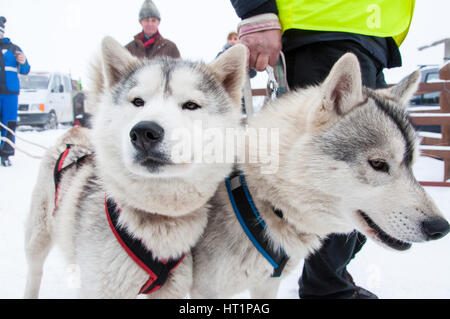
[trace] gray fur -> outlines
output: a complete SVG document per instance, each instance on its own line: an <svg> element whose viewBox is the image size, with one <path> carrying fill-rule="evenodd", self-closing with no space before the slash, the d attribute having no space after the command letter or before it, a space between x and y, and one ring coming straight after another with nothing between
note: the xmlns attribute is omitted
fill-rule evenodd
<svg viewBox="0 0 450 319"><path fill-rule="evenodd" d="M320 85L288 93L267 105L248 122L249 129L278 129L280 133L279 146L279 168L276 174L263 174L263 163L245 162L238 168L243 172L254 203L266 225L266 234L276 250L282 246L290 258L281 278L271 278L273 267L253 245L238 222L223 182L210 202L214 209L210 215L205 233L194 249L194 278L191 296L198 298L226 298L249 289L253 298L275 298L280 280L297 266L300 261L321 246L321 241L332 233L348 233L356 229L385 247L408 248L410 243L429 240L422 228L422 223L431 218L443 218L442 214L413 176L411 168L414 156L409 153L417 150L410 125L404 118L404 101L408 101L417 86L417 77L415 73L398 88L376 91L364 95L358 61L353 54L345 54L335 65L326 80ZM387 171L378 171L369 163L373 160L385 161L391 168ZM377 231L366 222L363 216L368 216L383 233ZM274 214L273 208L283 211L283 220ZM257 150L258 145L246 145L246 151Z"/></svg>

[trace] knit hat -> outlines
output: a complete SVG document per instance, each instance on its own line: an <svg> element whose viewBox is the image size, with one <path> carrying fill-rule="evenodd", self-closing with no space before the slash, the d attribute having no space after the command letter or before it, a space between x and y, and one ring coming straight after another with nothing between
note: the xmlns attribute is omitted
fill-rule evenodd
<svg viewBox="0 0 450 319"><path fill-rule="evenodd" d="M140 21L147 18L155 18L159 20L161 20L160 13L156 6L155 5L151 0L146 0L143 4L140 10L139 15L139 21Z"/></svg>
<svg viewBox="0 0 450 319"><path fill-rule="evenodd" d="M5 25L6 21L7 21L5 17L1 16L0 19L0 34L2 34L2 36L5 32Z"/></svg>

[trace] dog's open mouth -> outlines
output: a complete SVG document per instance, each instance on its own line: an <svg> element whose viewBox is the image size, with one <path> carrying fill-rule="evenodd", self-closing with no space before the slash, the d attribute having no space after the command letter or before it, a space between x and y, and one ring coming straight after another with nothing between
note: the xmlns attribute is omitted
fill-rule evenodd
<svg viewBox="0 0 450 319"><path fill-rule="evenodd" d="M368 215L363 212L359 210L358 212L363 219L369 227L370 228L374 231L378 239L388 246L394 249L402 251L407 250L413 245L411 244L392 237L382 230Z"/></svg>

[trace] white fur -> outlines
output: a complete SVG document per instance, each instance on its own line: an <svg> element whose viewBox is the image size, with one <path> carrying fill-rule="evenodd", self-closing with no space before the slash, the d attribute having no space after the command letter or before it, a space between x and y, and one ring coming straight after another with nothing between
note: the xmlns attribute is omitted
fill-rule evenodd
<svg viewBox="0 0 450 319"><path fill-rule="evenodd" d="M195 119L201 119L206 127L239 127L240 104L235 104L234 100L243 78L246 56L244 46L237 46L209 67L199 63L195 70L188 73L181 62L171 59L175 69L169 82L170 92L163 95L164 85L163 60L139 61L133 57L113 39L107 37L102 44L102 64L95 65L93 77L97 82L89 100L96 102L93 130L77 128L68 131L46 155L42 163L27 222L25 248L29 268L25 298L38 298L43 264L47 254L54 243L62 248L70 264L77 264L81 271L81 298L135 298L149 276L127 254L117 241L107 221L104 204L106 195L115 200L121 210L119 224L151 250L154 256L162 260L187 255L177 268L171 272L165 285L149 297L156 298L181 298L187 296L192 283L192 258L190 251L206 227L208 202L221 180L230 173L232 163L206 164L202 163L168 165L157 172L151 172L142 167L133 160L135 151L130 140L130 130L138 123L144 121L158 121L168 137L173 130L181 127L190 130ZM66 144L73 144L70 154L92 153L80 167L73 166L64 172L60 187L57 209L53 217L55 194L53 172L56 161ZM204 76L214 80L220 91L217 95L221 100L204 101L204 109L194 112L181 109L180 104L188 100L202 100L201 92L193 88ZM135 83L128 91L121 81L128 70L135 68ZM131 102L136 96L146 100L145 107L136 108ZM160 149L170 155L171 141L165 138ZM218 103L226 103L226 113L207 112L216 108ZM235 86L223 82L217 75L234 77ZM126 99L113 99L116 92L125 93Z"/></svg>

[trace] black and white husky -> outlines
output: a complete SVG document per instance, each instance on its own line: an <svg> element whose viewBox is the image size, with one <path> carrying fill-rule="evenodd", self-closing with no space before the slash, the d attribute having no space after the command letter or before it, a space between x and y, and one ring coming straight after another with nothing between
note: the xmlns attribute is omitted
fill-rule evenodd
<svg viewBox="0 0 450 319"><path fill-rule="evenodd" d="M167 58L148 60L138 60L111 38L105 38L102 43L102 53L98 63L94 64L93 74L94 84L91 98L94 117L92 130L77 127L65 134L43 159L26 226L25 250L29 269L25 294L26 299L38 297L44 261L53 244L60 246L67 257L69 263L78 265L81 272L81 285L80 296L86 298L135 298L140 292L156 298L180 298L188 295L192 282L192 257L190 251L202 233L207 222L207 202L213 195L218 185L231 171L232 162L208 161L197 158L199 152L194 152L188 143L208 143L207 139L196 138L196 131L212 129L222 131L240 126L241 89L246 66L246 48L241 45L234 46L209 65Z"/></svg>
<svg viewBox="0 0 450 319"><path fill-rule="evenodd" d="M222 183L211 202L213 212L204 235L194 250L194 266L193 297L222 298L250 289L253 298L275 298L282 274L292 271L299 261L321 245L321 240L331 233L346 233L356 229L385 247L400 250L408 249L412 242L421 242L441 238L449 232L449 225L437 207L413 176L412 167L418 149L416 136L405 111L407 103L416 89L420 73L416 72L396 86L386 90L372 90L362 86L360 67L357 58L351 54L346 54L337 62L324 82L320 85L288 93L263 108L261 112L249 120L248 129L256 134L270 130L279 131L279 139L275 139L276 145L265 135L261 137L263 147L279 149L278 169L268 173L266 165L272 159L259 150L262 144L246 143L246 153L258 156L258 161L249 156L239 168L238 172Z"/></svg>

